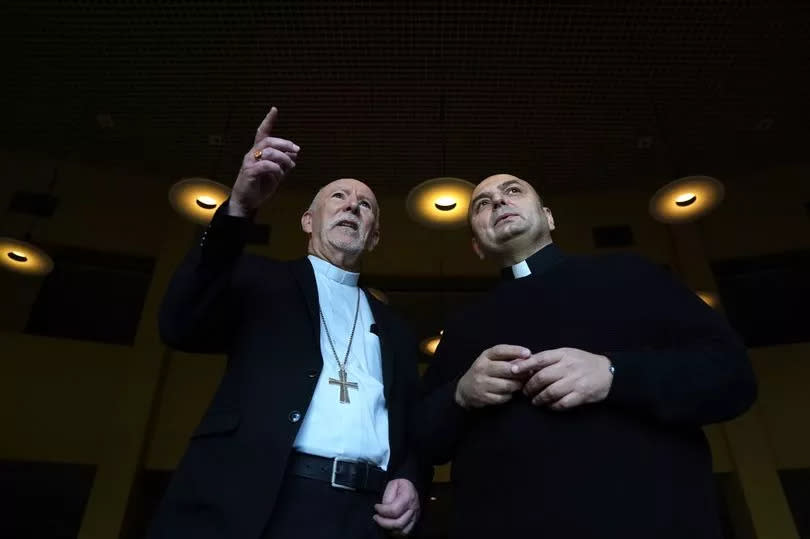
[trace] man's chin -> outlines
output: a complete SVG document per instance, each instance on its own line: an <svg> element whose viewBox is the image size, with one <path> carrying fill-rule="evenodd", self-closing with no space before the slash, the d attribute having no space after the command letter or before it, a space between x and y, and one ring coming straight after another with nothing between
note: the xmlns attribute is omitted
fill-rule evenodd
<svg viewBox="0 0 810 539"><path fill-rule="evenodd" d="M363 243L356 237L354 238L330 238L330 244L336 249L347 254L357 254L363 251Z"/></svg>
<svg viewBox="0 0 810 539"><path fill-rule="evenodd" d="M344 244L356 242L360 242L361 235L360 231L342 227L338 227L330 231L328 235L330 242L337 244Z"/></svg>
<svg viewBox="0 0 810 539"><path fill-rule="evenodd" d="M494 237L495 244L502 245L508 243L524 234L527 230L523 227L509 226L512 224L508 223L500 230L498 230Z"/></svg>

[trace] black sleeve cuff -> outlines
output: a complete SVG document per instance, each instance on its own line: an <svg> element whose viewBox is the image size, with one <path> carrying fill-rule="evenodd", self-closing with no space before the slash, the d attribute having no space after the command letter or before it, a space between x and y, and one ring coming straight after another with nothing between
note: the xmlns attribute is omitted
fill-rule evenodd
<svg viewBox="0 0 810 539"><path fill-rule="evenodd" d="M216 266L234 261L242 253L253 224L253 217L236 217L227 214L228 200L218 209L200 238L201 264L208 266Z"/></svg>
<svg viewBox="0 0 810 539"><path fill-rule="evenodd" d="M611 402L622 405L634 406L643 404L647 402L649 381L643 366L650 359L642 352L624 352L609 355L609 358L614 368L613 378L609 392L606 398L606 402Z"/></svg>

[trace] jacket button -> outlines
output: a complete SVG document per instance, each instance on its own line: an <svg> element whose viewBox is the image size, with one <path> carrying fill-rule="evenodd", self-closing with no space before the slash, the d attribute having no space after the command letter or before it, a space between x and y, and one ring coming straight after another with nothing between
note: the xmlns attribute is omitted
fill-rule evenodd
<svg viewBox="0 0 810 539"><path fill-rule="evenodd" d="M291 412L290 412L288 417L290 422L293 423L297 423L301 418L301 414L299 411L295 410Z"/></svg>
<svg viewBox="0 0 810 539"><path fill-rule="evenodd" d="M308 378L313 379L317 377L318 373L316 370L309 370L307 374Z"/></svg>

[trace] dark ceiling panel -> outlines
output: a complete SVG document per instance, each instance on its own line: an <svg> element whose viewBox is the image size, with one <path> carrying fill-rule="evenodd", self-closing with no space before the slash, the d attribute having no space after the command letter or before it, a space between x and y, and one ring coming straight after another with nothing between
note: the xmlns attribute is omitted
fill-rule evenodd
<svg viewBox="0 0 810 539"><path fill-rule="evenodd" d="M512 171L540 182L553 191L620 186L656 187L679 173L710 173L732 182L738 173L776 164L806 161L810 94L810 3L706 1L590 3L505 2L482 4L447 0L428 3L367 1L335 2L273 1L143 2L33 1L5 3L0 41L5 58L4 119L0 145L37 151L56 145L67 158L122 164L173 180L180 176L204 174L230 183L268 104L276 104L282 113L277 133L294 139L303 148L296 183L308 188L336 176L351 175L367 179L380 190L401 194L425 178L446 174L476 179L496 171ZM221 137L222 144L209 144L210 136Z"/></svg>

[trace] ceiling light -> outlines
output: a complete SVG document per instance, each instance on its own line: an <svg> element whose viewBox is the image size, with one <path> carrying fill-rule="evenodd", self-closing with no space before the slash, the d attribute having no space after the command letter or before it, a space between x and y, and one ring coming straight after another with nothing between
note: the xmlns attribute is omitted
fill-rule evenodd
<svg viewBox="0 0 810 539"><path fill-rule="evenodd" d="M470 197L475 186L471 183L463 179L448 177L441 177L425 181L411 189L406 201L406 208L412 219L421 224L430 228L447 229L465 227Z"/></svg>
<svg viewBox="0 0 810 539"><path fill-rule="evenodd" d="M688 176L669 183L658 190L651 199L649 205L649 210L652 216L657 220L664 223L673 224L691 222L709 213L719 205L724 196L724 188L722 183L717 179L707 176Z"/></svg>
<svg viewBox="0 0 810 539"><path fill-rule="evenodd" d="M46 275L52 271L53 267L53 261L50 256L41 249L30 243L11 238L3 237L0 240L0 252L5 253L5 256L0 257L0 267L18 273L28 275Z"/></svg>
<svg viewBox="0 0 810 539"><path fill-rule="evenodd" d="M420 345L420 348L423 353L430 356L434 355L437 348L441 339L441 332L440 335L431 337L423 340Z"/></svg>
<svg viewBox="0 0 810 539"><path fill-rule="evenodd" d="M719 301L717 295L711 292L703 291L697 291L696 293L706 304L712 308L717 308L719 305Z"/></svg>
<svg viewBox="0 0 810 539"><path fill-rule="evenodd" d="M375 298L379 301L385 304L389 304L389 300L387 296L383 292L378 289L374 288L367 288L366 290Z"/></svg>
<svg viewBox="0 0 810 539"><path fill-rule="evenodd" d="M449 211L455 208L457 204L454 198L447 196L438 198L434 203L434 206L441 211Z"/></svg>
<svg viewBox="0 0 810 539"><path fill-rule="evenodd" d="M218 204L213 198L205 195L197 197L196 201L197 205L206 210L210 210L216 208Z"/></svg>
<svg viewBox="0 0 810 539"><path fill-rule="evenodd" d="M17 262L27 262L28 258L25 254L18 251L10 251L6 254L8 254L9 258Z"/></svg>
<svg viewBox="0 0 810 539"><path fill-rule="evenodd" d="M205 178L188 178L175 183L170 190L169 199L172 206L180 215L199 224L207 224L210 220L218 207L228 198L230 191L226 186Z"/></svg>
<svg viewBox="0 0 810 539"><path fill-rule="evenodd" d="M689 192L683 194L676 197L675 202L677 206L684 207L688 206L694 203L697 199L696 194Z"/></svg>

